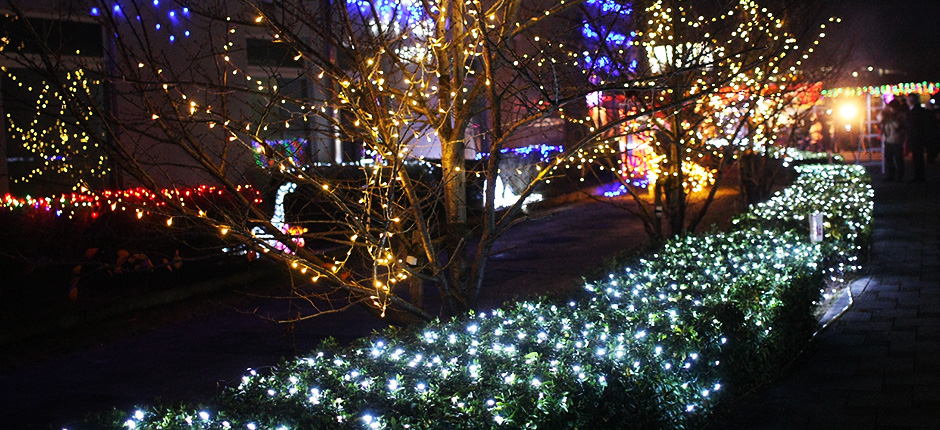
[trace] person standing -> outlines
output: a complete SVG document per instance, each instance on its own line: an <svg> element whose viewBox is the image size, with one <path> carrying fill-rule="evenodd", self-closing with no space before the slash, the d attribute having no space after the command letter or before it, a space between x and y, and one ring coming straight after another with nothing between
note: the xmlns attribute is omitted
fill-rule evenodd
<svg viewBox="0 0 940 430"><path fill-rule="evenodd" d="M926 161L930 164L936 164L937 157L940 155L940 118L938 118L940 111L933 103L928 104L926 109L929 114L927 130L928 130L928 140L926 148Z"/></svg>
<svg viewBox="0 0 940 430"><path fill-rule="evenodd" d="M920 95L916 93L907 95L907 99L910 109L907 115L907 142L908 148L911 152L914 169L914 177L910 182L925 182L925 151L930 139L930 113L921 106Z"/></svg>
<svg viewBox="0 0 940 430"><path fill-rule="evenodd" d="M895 99L885 107L881 124L881 128L884 146L885 170L885 181L901 181L904 175L904 146L906 135L906 117L903 105L899 99Z"/></svg>

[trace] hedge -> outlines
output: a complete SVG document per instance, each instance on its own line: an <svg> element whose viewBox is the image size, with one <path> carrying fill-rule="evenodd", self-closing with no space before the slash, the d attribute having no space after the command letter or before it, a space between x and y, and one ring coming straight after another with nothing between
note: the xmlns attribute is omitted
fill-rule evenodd
<svg viewBox="0 0 940 430"><path fill-rule="evenodd" d="M248 371L239 384L205 405L145 406L129 413L118 410L106 419L87 422L87 426L138 429L409 429L700 428L722 400L763 380L799 349L818 326L813 313L826 280L854 269L868 239L872 208L870 180L859 166L800 166L797 182L736 220L730 232L674 239L655 253L598 281L585 284L585 295L567 302L529 301L399 333L376 334L345 348L325 345L322 350L264 371ZM824 212L827 222L826 241L820 244L808 241L807 213Z"/></svg>

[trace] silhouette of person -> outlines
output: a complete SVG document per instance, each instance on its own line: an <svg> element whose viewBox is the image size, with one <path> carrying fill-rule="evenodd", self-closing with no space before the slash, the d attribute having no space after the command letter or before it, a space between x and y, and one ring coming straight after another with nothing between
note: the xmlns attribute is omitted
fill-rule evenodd
<svg viewBox="0 0 940 430"><path fill-rule="evenodd" d="M938 115L940 115L940 109L931 101L927 106L927 111L929 114L927 125L927 135L928 140L926 143L926 163L935 164L938 156L940 153L940 119L938 119Z"/></svg>
<svg viewBox="0 0 940 430"><path fill-rule="evenodd" d="M881 128L884 146L885 170L885 181L901 181L904 174L904 146L906 135L906 113L903 105L899 99L894 99L887 106L883 113L883 117L881 123Z"/></svg>
<svg viewBox="0 0 940 430"><path fill-rule="evenodd" d="M930 139L930 123L933 119L931 114L921 106L920 99L920 95L916 93L907 95L907 99L910 109L907 115L907 144L912 156L914 171L914 178L909 182L925 182L925 151Z"/></svg>

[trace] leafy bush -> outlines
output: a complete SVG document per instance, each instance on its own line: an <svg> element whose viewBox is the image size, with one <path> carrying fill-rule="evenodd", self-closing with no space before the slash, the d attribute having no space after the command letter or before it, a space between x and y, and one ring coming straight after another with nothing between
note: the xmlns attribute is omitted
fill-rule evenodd
<svg viewBox="0 0 940 430"><path fill-rule="evenodd" d="M739 226L759 226L793 231L809 236L809 216L815 213L823 214L825 227L823 245L827 261L825 266L832 281L842 281L845 275L860 269L859 259L867 254L870 240L874 193L870 185L870 180L863 167L856 165L805 165L796 167L799 175L793 185L779 192L767 201L754 206L750 211L732 222Z"/></svg>
<svg viewBox="0 0 940 430"><path fill-rule="evenodd" d="M842 166L803 167L798 182L738 221L739 228L730 232L671 240L658 252L586 286L586 295L570 302L531 301L453 321L433 323L412 331L372 336L344 349L328 345L320 352L286 362L269 372L251 372L210 406L147 407L106 425L117 428L291 429L305 428L392 429L582 428L697 428L727 391L740 390L766 377L805 342L817 325L812 313L831 261L853 261L851 255L866 239L871 213L871 192L862 169ZM810 243L800 221L806 212L826 209L831 242L826 246Z"/></svg>

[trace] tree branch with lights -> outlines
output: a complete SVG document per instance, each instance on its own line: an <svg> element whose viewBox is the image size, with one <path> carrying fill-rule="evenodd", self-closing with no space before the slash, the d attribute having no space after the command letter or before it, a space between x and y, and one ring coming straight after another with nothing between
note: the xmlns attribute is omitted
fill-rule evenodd
<svg viewBox="0 0 940 430"><path fill-rule="evenodd" d="M525 217L525 205L565 164L618 138L645 133L652 137L658 172L652 183L667 219L667 229L660 225L651 201L631 183L629 187L652 236L662 237L695 229L686 217L692 162L714 157L720 172L738 141L720 150L710 141L732 131L729 140L738 139L745 127L727 119L724 103L732 97L752 111L775 71L783 48L772 18L748 2L733 3L712 18L696 18L684 3L654 2L640 12L627 3L593 0L568 2L358 1L312 3L287 0L256 2L203 2L191 6L97 3L89 13L105 30L108 51L99 58L69 60L94 73L108 103L78 96L72 81L49 79L48 84L76 114L70 123L107 156L108 179L113 185L140 186L155 193L162 204L139 211L180 221L167 226L197 226L214 234L226 249L252 257L263 255L290 268L296 277L288 295L311 304L307 312L284 319L303 319L353 303L365 305L380 316L406 322L458 315L480 305L487 262L498 238ZM589 98L602 93L627 94L633 110L605 123L589 117ZM564 132L562 148L523 168L511 168L509 153ZM224 204L186 202L177 191L204 182L229 197ZM26 69L56 69L59 60L46 48ZM507 193L496 184L511 180L516 191L507 203L499 200ZM247 184L263 196L263 200L241 192ZM32 13L24 7L13 11L24 20ZM472 202L474 190L483 192L480 203ZM513 169L528 173L510 178ZM11 58L26 57L8 49Z"/></svg>

